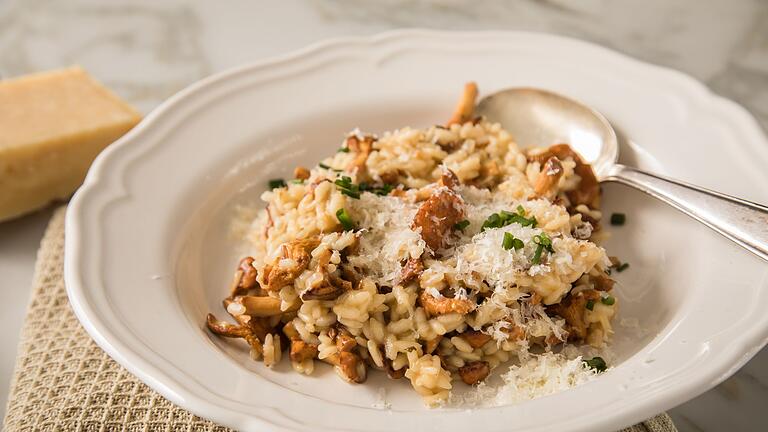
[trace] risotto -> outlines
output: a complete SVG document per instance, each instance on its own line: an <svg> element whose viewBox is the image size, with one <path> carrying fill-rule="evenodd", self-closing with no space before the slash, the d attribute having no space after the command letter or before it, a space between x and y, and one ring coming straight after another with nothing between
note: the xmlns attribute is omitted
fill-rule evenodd
<svg viewBox="0 0 768 432"><path fill-rule="evenodd" d="M378 136L352 131L337 152L312 168L296 167L293 181L273 180L261 198L267 205L248 225L245 236L252 253L240 261L224 306L234 323L221 321L209 313L206 326L217 335L243 339L250 348L251 357L271 367L287 356L296 372L312 375L317 361L333 365L341 378L351 383L363 383L370 370L380 370L394 379L406 378L429 407L444 403L459 380L468 385L481 383L498 366L528 364L566 346L585 345L602 348L612 335L611 323L619 302L610 294L614 284L609 275L612 262L597 242L601 236L600 187L591 169L566 143L526 151L518 148L510 134L498 125L472 115L478 89L470 82L449 122L423 129L404 128ZM605 363L599 358L577 363L587 377L605 369Z"/></svg>

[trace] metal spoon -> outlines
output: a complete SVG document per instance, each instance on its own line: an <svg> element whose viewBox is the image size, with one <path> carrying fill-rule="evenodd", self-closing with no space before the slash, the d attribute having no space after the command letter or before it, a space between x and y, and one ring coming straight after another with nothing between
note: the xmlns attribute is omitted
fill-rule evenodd
<svg viewBox="0 0 768 432"><path fill-rule="evenodd" d="M512 88L497 92L482 99L477 106L477 112L492 121L498 122L512 134L520 146L546 146L558 143L567 143L582 156L585 161L591 164L599 182L618 182L638 189L669 204L738 244L768 262L768 207L745 200L625 166L617 163L619 150L615 132L605 117L598 112L578 102L555 93L533 88Z"/></svg>

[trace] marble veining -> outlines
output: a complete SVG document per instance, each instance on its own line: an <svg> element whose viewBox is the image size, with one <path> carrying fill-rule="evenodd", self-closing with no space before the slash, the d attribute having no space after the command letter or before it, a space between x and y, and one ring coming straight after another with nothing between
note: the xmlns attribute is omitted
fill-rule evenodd
<svg viewBox="0 0 768 432"><path fill-rule="evenodd" d="M537 0L515 1L481 0L301 0L262 1L230 0L226 2L166 0L109 0L0 0L0 77L9 77L78 63L145 113L185 86L205 76L242 63L295 49L323 38L354 34L371 34L394 28L417 27L450 30L492 30L507 29L549 32L591 41L649 62L678 69L704 82L715 92L742 104L768 129L768 2L756 0L679 0L672 2L665 0ZM768 403L768 350L764 349L738 373L712 390L670 411L680 431L749 431L768 430L764 411Z"/></svg>

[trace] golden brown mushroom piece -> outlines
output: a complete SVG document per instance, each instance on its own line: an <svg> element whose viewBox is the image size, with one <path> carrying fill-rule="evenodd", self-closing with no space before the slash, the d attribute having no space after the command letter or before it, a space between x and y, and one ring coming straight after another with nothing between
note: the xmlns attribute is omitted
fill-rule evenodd
<svg viewBox="0 0 768 432"><path fill-rule="evenodd" d="M427 354L431 354L436 350L439 345L440 341L443 339L443 335L437 335L436 337L430 340L426 341L425 348L425 353Z"/></svg>
<svg viewBox="0 0 768 432"><path fill-rule="evenodd" d="M351 352L357 344L355 338L345 330L337 330L336 339L336 345L339 352Z"/></svg>
<svg viewBox="0 0 768 432"><path fill-rule="evenodd" d="M539 175L534 186L534 191L537 196L550 198L554 196L557 190L558 183L562 176L564 171L561 162L556 156L549 157L542 167Z"/></svg>
<svg viewBox="0 0 768 432"><path fill-rule="evenodd" d="M584 162L579 155L568 144L557 144L550 147L542 153L529 154L528 159L531 161L537 161L544 164L548 159L554 156L561 161L565 160L570 157L576 164L574 171L581 179L577 189L567 192L566 194L574 207L580 204L584 204L591 208L598 208L600 203L600 185L590 165Z"/></svg>
<svg viewBox="0 0 768 432"><path fill-rule="evenodd" d="M322 279L318 281L311 286L303 290L300 294L300 298L305 301L308 300L334 300L345 292L352 290L352 283L322 269Z"/></svg>
<svg viewBox="0 0 768 432"><path fill-rule="evenodd" d="M245 340L251 348L251 356L257 358L263 354L262 340L257 337L256 333L252 327L248 325L239 324L237 325L228 323L217 319L214 315L209 313L206 319L206 325L209 330L216 335L231 338L241 338Z"/></svg>
<svg viewBox="0 0 768 432"><path fill-rule="evenodd" d="M318 345L306 343L301 338L298 332L295 328L292 322L288 322L283 326L282 331L283 335L290 341L290 357L293 362L301 362L307 359L311 359L316 357L318 352Z"/></svg>
<svg viewBox="0 0 768 432"><path fill-rule="evenodd" d="M361 137L355 134L350 134L346 140L346 147L355 154L354 158L345 169L348 171L359 175L364 174L368 157L373 150L373 144L377 139L371 135L366 135Z"/></svg>
<svg viewBox="0 0 768 432"><path fill-rule="evenodd" d="M281 315L284 311L281 310L281 299L267 296L251 296L238 296L233 298L232 302L244 306L244 313L253 317L267 317Z"/></svg>
<svg viewBox="0 0 768 432"><path fill-rule="evenodd" d="M318 353L318 345L312 344L307 343L300 339L290 339L290 359L294 362L300 363L301 362L308 359L312 359L316 357Z"/></svg>
<svg viewBox="0 0 768 432"><path fill-rule="evenodd" d="M265 266L263 278L264 288L270 291L276 291L287 285L291 284L307 267L311 258L310 253L319 243L318 238L312 238L308 239L300 239L284 243L280 247L280 251L279 256L275 258L271 264Z"/></svg>
<svg viewBox="0 0 768 432"><path fill-rule="evenodd" d="M301 166L297 166L294 170L294 178L298 179L299 180L308 180L311 174L308 168L306 168Z"/></svg>
<svg viewBox="0 0 768 432"><path fill-rule="evenodd" d="M473 385L485 379L490 374L490 367L488 362L482 361L474 361L467 363L463 366L458 368L458 373L463 382L468 385Z"/></svg>
<svg viewBox="0 0 768 432"><path fill-rule="evenodd" d="M242 295L248 293L248 291L257 287L257 271L253 266L254 258L250 257L245 257L241 259L235 272L234 277L230 291L230 296Z"/></svg>
<svg viewBox="0 0 768 432"><path fill-rule="evenodd" d="M419 302L428 314L432 316L437 315L441 315L451 313L467 314L475 308L475 303L468 299L462 299L443 297L438 298L434 297L425 290L419 294Z"/></svg>
<svg viewBox="0 0 768 432"><path fill-rule="evenodd" d="M462 95L457 104L451 117L445 126L449 126L456 123L461 124L472 120L475 106L475 102L478 94L478 88L475 82L469 82L465 84Z"/></svg>
<svg viewBox="0 0 768 432"><path fill-rule="evenodd" d="M424 271L424 266L421 258L409 258L403 266L401 270L400 274L396 283L398 285L404 285L410 282L418 277Z"/></svg>
<svg viewBox="0 0 768 432"><path fill-rule="evenodd" d="M599 291L611 291L615 283L616 282L605 274L604 273L596 275L589 275L595 289Z"/></svg>
<svg viewBox="0 0 768 432"><path fill-rule="evenodd" d="M443 170L441 177L438 182L442 186L446 187L454 191L456 187L460 185L460 181L457 175L451 170L447 168Z"/></svg>
<svg viewBox="0 0 768 432"><path fill-rule="evenodd" d="M568 334L567 340L584 340L587 335L588 324L586 320L587 304L589 301L596 302L600 301L601 296L599 292L595 290L585 290L574 294L569 294L559 303L548 307L549 310L565 319L566 323L566 330Z"/></svg>
<svg viewBox="0 0 768 432"><path fill-rule="evenodd" d="M480 331L476 330L470 330L460 334L460 335L472 348L476 349L481 347L490 340L491 340L491 336Z"/></svg>
<svg viewBox="0 0 768 432"><path fill-rule="evenodd" d="M444 247L446 238L452 230L454 225L464 218L464 203L461 197L450 189L442 188L432 194L427 200L422 203L414 217L411 227L414 231L419 230L422 238L433 252Z"/></svg>

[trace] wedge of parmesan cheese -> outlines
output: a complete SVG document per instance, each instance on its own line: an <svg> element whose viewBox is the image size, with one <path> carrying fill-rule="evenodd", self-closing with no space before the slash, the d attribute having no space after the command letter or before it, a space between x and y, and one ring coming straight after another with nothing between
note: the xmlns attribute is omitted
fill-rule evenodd
<svg viewBox="0 0 768 432"><path fill-rule="evenodd" d="M67 198L81 184L92 161L101 150L128 131L140 121L141 115L93 79L80 67L66 69L0 81L0 222L42 207L53 200Z"/></svg>

